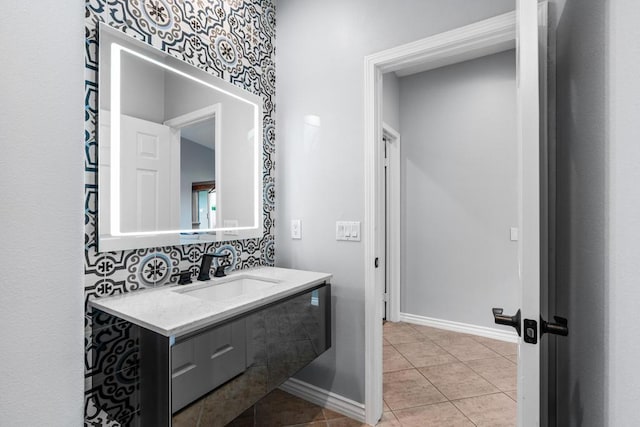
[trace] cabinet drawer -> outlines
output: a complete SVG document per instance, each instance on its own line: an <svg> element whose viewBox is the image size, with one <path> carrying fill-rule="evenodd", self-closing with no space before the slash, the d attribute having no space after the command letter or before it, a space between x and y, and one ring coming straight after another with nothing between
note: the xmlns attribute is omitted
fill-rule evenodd
<svg viewBox="0 0 640 427"><path fill-rule="evenodd" d="M218 327L178 343L172 347L172 413L177 411L196 399L219 386L242 372L246 369L246 333L245 318L240 320Z"/></svg>

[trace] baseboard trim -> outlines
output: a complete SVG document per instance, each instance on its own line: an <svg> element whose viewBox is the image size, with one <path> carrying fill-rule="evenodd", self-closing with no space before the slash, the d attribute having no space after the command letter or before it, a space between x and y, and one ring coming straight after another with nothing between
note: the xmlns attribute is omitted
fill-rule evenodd
<svg viewBox="0 0 640 427"><path fill-rule="evenodd" d="M400 321L442 329L485 337L508 342L517 343L519 338L515 331L509 331L470 324L421 316L407 313L400 313Z"/></svg>
<svg viewBox="0 0 640 427"><path fill-rule="evenodd" d="M294 378L291 378L278 388L284 391L305 400L338 413L342 414L348 417L361 422L365 422L365 413L364 404L356 402L345 397Z"/></svg>

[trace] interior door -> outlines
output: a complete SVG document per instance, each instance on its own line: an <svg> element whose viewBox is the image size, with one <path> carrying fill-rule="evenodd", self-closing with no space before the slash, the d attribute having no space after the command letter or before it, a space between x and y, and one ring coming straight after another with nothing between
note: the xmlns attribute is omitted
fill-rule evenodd
<svg viewBox="0 0 640 427"><path fill-rule="evenodd" d="M520 233L519 246L519 269L522 293L521 297L522 329L519 342L518 367L518 425L526 427L540 425L540 324L541 249L540 240L541 234L540 143L540 104L539 39L538 33L539 17L537 0L516 0L517 85L517 120L519 155L519 177L520 181L519 222Z"/></svg>
<svg viewBox="0 0 640 427"><path fill-rule="evenodd" d="M120 226L122 232L156 231L178 229L179 225L173 222L174 210L171 187L179 172L173 169L170 127L164 125L121 114L121 215Z"/></svg>

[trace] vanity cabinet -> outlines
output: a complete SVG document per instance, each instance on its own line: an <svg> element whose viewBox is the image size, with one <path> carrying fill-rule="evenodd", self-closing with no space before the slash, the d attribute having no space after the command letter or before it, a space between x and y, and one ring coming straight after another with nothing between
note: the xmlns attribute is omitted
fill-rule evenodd
<svg viewBox="0 0 640 427"><path fill-rule="evenodd" d="M245 371L246 367L246 318L241 319L200 333L180 339L171 349L172 378L171 382L172 394L172 413L176 412L195 400L205 394Z"/></svg>
<svg viewBox="0 0 640 427"><path fill-rule="evenodd" d="M201 425L224 426L331 347L331 289L329 283L319 283L282 298L258 305L227 318L173 335L166 335L97 309L94 303L92 322L93 326L92 347L89 363L94 368L92 389L97 407L109 414L110 419L131 427L149 427L172 426L174 416L190 410L204 408L200 413Z"/></svg>

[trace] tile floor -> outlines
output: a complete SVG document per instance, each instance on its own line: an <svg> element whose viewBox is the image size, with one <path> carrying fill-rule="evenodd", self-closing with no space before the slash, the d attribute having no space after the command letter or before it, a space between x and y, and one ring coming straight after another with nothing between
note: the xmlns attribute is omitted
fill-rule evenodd
<svg viewBox="0 0 640 427"><path fill-rule="evenodd" d="M388 426L424 427L431 426L516 426L516 360L517 348L515 344L418 325L386 322L384 327L383 370L383 395Z"/></svg>
<svg viewBox="0 0 640 427"><path fill-rule="evenodd" d="M384 327L383 382L384 414L377 427L480 426L516 426L516 345L486 338L404 323L387 322ZM283 427L287 426L358 427L366 425L334 412L312 404L282 391L275 390L231 423L235 427Z"/></svg>

